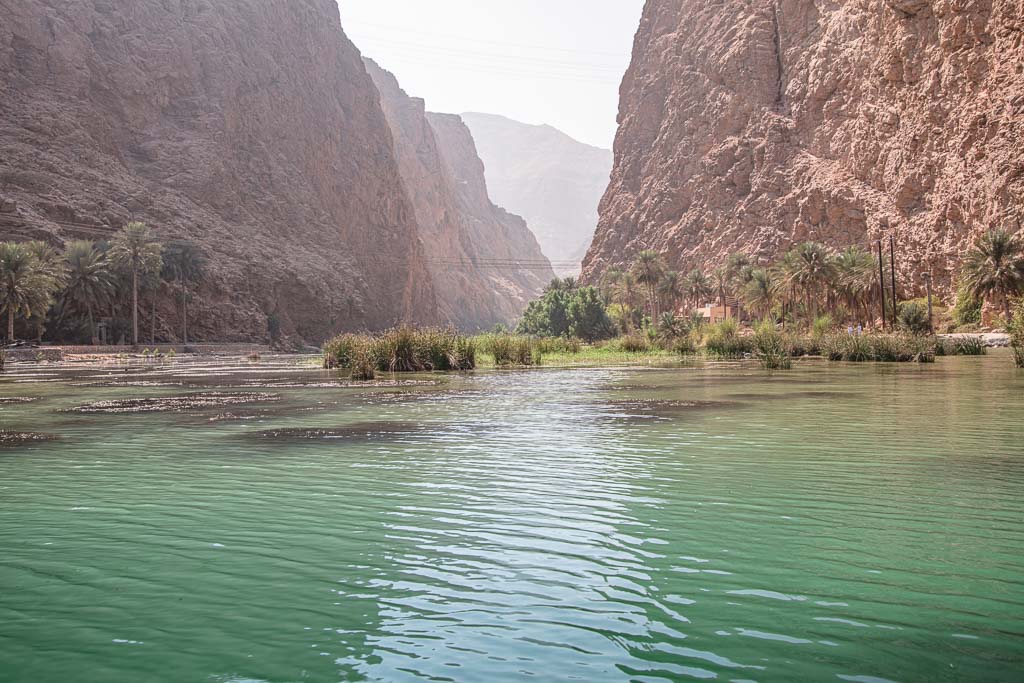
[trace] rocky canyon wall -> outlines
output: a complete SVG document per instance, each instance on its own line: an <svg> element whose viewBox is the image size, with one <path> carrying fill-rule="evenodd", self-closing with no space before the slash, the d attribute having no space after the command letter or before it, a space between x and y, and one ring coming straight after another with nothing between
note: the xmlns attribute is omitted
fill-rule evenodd
<svg viewBox="0 0 1024 683"><path fill-rule="evenodd" d="M635 42L632 64L623 81L613 178L601 205L599 231L585 263L585 277L593 281L608 267L627 262L642 248L661 250L675 266L711 265L736 250L771 258L800 240L818 240L833 246L862 245L892 233L897 237L904 282L920 282L919 273L929 270L947 293L952 286L959 258L979 232L996 225L1019 231L1024 211L1024 0L648 0Z"/></svg>
<svg viewBox="0 0 1024 683"><path fill-rule="evenodd" d="M269 316L278 316L285 331L315 341L338 329L380 328L400 321L441 322L440 314L412 203L408 199L378 95L358 52L342 32L336 0L20 0L3 4L0 26L0 237L105 238L130 219L146 221L161 238L193 239L208 253L210 276L195 305L197 336L208 339L246 340L266 337Z"/></svg>
<svg viewBox="0 0 1024 683"><path fill-rule="evenodd" d="M394 138L400 172L411 199L437 297L441 318L467 330L487 329L498 323L512 323L554 275L526 223L492 204L473 139L458 117L426 113L424 100L408 96L395 77L368 58L365 64L381 95L381 102Z"/></svg>

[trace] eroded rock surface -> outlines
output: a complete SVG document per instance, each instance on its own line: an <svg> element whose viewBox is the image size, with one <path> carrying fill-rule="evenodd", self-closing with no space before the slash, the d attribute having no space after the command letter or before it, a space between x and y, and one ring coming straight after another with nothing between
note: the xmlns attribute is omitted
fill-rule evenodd
<svg viewBox="0 0 1024 683"><path fill-rule="evenodd" d="M266 338L268 315L277 315L285 332L317 341L336 329L382 328L398 321L439 322L435 296L412 209L399 174L388 126L358 51L343 34L336 0L196 0L18 0L2 4L0 43L0 234L49 238L105 238L130 219L147 221L161 238L192 238L208 253L210 276L193 307L195 337L245 341ZM160 315L168 332L179 328L171 297Z"/></svg>
<svg viewBox="0 0 1024 683"><path fill-rule="evenodd" d="M367 58L366 66L380 93L383 108L393 134L400 173L410 197L434 283L441 317L464 329L487 329L498 323L512 323L554 275L533 234L521 219L492 204L473 140L459 118L426 113L424 100L406 95L394 76ZM507 264L525 263L522 268Z"/></svg>
<svg viewBox="0 0 1024 683"><path fill-rule="evenodd" d="M893 232L899 241L903 282L919 282L920 271L930 271L947 294L960 256L979 232L994 225L1020 230L1024 199L1024 0L847 0L843 2L654 0L647 3L635 44L633 61L621 87L620 123L612 181L602 202L599 231L585 264L585 276L593 282L610 266L625 263L645 247L662 251L675 266L711 265L735 250L772 257L799 240L814 239L838 247L869 242Z"/></svg>

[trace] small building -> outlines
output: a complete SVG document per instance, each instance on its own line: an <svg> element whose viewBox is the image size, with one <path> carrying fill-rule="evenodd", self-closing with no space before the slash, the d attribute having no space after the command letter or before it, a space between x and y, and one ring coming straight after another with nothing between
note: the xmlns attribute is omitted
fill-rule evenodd
<svg viewBox="0 0 1024 683"><path fill-rule="evenodd" d="M703 317L705 321L712 324L721 322L729 319L738 320L740 312L739 306L733 301L726 300L724 307L718 303L708 304L696 310Z"/></svg>

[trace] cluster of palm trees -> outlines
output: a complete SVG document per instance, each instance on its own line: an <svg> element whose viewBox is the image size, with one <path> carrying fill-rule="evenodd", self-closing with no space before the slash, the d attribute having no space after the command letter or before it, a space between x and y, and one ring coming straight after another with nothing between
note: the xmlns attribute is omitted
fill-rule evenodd
<svg viewBox="0 0 1024 683"><path fill-rule="evenodd" d="M148 292L154 310L150 318L155 329L157 297L165 283L178 283L182 305L182 336L184 343L188 342L188 317L187 306L189 285L203 279L205 259L197 246L188 241L158 242L145 224L131 221L109 241L74 240L67 243L62 252L43 241L0 243L0 312L6 313L6 339L12 343L15 337L15 320L21 318L33 323L40 334L48 315L54 315L58 332L67 316L76 314L85 318L93 344L97 339L97 312L114 310L130 296L132 344L139 344L139 292Z"/></svg>
<svg viewBox="0 0 1024 683"><path fill-rule="evenodd" d="M745 309L760 319L805 319L810 326L823 309L839 319L853 319L870 322L885 305L893 290L879 274L880 263L872 253L856 245L837 252L818 242L805 242L794 246L775 263L762 263L743 253L731 254L723 264L710 272L698 267L685 274L669 269L661 255L650 250L639 253L630 267L608 270L602 282L602 293L626 324L643 325L643 320L658 321L662 311L674 313L683 304L693 311L714 300L725 309L727 302L737 304L741 318ZM972 297L993 302L1009 318L1012 298L1024 294L1024 240L1005 230L990 230L980 236L964 260L960 282Z"/></svg>

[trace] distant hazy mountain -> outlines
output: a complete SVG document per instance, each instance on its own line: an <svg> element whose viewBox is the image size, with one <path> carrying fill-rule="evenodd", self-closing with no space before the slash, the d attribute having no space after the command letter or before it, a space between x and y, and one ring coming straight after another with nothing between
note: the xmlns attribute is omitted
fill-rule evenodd
<svg viewBox="0 0 1024 683"><path fill-rule="evenodd" d="M499 205L524 217L559 275L576 275L580 266L566 266L565 262L580 262L592 242L598 219L598 204L608 185L613 159L612 151L584 144L548 125L528 125L498 115L466 113L461 116L472 132L479 154L485 165L485 172L491 198Z"/></svg>

